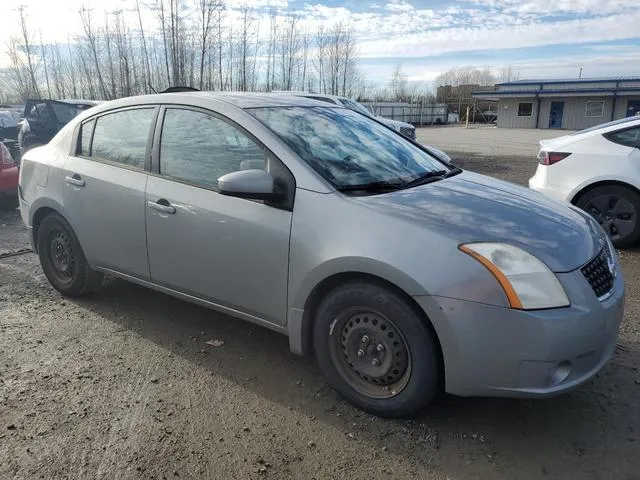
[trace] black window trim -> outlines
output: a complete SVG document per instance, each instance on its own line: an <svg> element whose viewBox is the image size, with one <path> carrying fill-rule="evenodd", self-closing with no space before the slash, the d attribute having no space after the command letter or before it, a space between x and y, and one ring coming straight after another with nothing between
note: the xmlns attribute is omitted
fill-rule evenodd
<svg viewBox="0 0 640 480"><path fill-rule="evenodd" d="M118 167L137 172L150 172L151 168L151 157L155 128L160 108L157 104L138 104L124 107L116 108L100 112L80 122L76 128L74 134L75 141L72 141L72 148L71 155L83 159ZM130 110L143 110L141 109L154 110L149 128L145 150L145 156L143 168L125 164L100 157L82 155L80 150L81 134L84 125L94 121L93 131L91 135L90 154L92 153L95 127L99 118L107 115Z"/></svg>
<svg viewBox="0 0 640 480"><path fill-rule="evenodd" d="M622 133L630 130L639 129L640 131L640 123L626 128L608 132L604 133L603 136L604 138L613 143L631 148L640 148L640 141L637 145L630 142L625 142L614 139L616 134Z"/></svg>
<svg viewBox="0 0 640 480"><path fill-rule="evenodd" d="M270 149L244 127L228 117L212 110L202 107L185 104L160 104L154 124L154 131L150 161L149 174L161 178L193 187L213 192L217 194L222 195L216 187L194 183L183 179L160 173L160 150L165 116L168 109L188 110L212 116L232 126L244 134L268 155L272 159L278 163L280 169L286 172L287 180L288 199L282 203L274 204L262 200L242 199L242 200L260 203L276 208L292 211L293 207L296 188L296 183L294 175L282 160Z"/></svg>
<svg viewBox="0 0 640 480"><path fill-rule="evenodd" d="M533 116L533 102L518 102L517 117L520 118L529 118ZM527 115L520 115L520 105L524 105L526 104L531 105L531 110L529 114Z"/></svg>

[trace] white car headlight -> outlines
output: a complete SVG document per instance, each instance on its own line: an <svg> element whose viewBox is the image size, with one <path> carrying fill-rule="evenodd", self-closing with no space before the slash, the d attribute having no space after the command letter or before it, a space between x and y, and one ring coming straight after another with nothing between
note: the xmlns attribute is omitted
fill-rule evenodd
<svg viewBox="0 0 640 480"><path fill-rule="evenodd" d="M459 246L460 250L476 259L490 271L500 284L504 291L512 308L526 310L565 307L571 305L564 290L564 289L554 273L539 259L519 248L508 244L498 243L472 243Z"/></svg>

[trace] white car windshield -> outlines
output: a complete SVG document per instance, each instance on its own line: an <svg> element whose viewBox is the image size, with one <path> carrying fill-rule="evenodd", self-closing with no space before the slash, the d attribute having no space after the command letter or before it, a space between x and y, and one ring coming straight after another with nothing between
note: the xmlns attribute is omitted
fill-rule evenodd
<svg viewBox="0 0 640 480"><path fill-rule="evenodd" d="M267 107L247 110L280 137L287 145L322 176L339 189L383 183L401 188L410 186L420 179L430 175L443 176L451 172L451 168L402 137L367 117L347 109L328 107Z"/></svg>

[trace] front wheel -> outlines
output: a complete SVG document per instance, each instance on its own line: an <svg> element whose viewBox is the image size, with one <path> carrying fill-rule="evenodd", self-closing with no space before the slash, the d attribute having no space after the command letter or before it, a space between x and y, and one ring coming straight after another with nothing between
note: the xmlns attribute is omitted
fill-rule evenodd
<svg viewBox="0 0 640 480"><path fill-rule="evenodd" d="M97 289L102 282L103 275L90 268L76 236L68 222L58 214L48 214L40 223L37 233L37 243L39 259L45 275L54 288L64 295L71 296L79 296Z"/></svg>
<svg viewBox="0 0 640 480"><path fill-rule="evenodd" d="M639 219L640 209L640 194L626 187L618 185L603 185L589 190L578 198L575 205L590 214L598 221L610 238L615 248L622 248L630 246L640 241L640 223Z"/></svg>
<svg viewBox="0 0 640 480"><path fill-rule="evenodd" d="M367 412L386 417L399 417L410 416L425 408L439 391L439 362L438 349L434 334L426 324L427 320L414 309L405 298L386 288L371 283L353 282L336 288L325 297L317 310L314 327L314 347L318 363L329 383L351 403Z"/></svg>

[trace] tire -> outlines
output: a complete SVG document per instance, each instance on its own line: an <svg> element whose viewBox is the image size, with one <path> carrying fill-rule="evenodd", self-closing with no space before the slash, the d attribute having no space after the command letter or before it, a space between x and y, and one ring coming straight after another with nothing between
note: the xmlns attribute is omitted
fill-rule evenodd
<svg viewBox="0 0 640 480"><path fill-rule="evenodd" d="M313 343L317 361L329 384L344 396L347 401L365 411L383 417L404 417L411 416L426 408L440 390L440 377L439 351L435 337L423 318L403 297L388 289L372 283L352 282L341 286L331 291L321 302L316 312L313 335Z"/></svg>
<svg viewBox="0 0 640 480"><path fill-rule="evenodd" d="M589 190L580 196L574 204L593 216L600 224L612 240L613 245L617 248L624 248L636 244L640 238L640 195L632 189L618 185L603 185Z"/></svg>
<svg viewBox="0 0 640 480"><path fill-rule="evenodd" d="M37 235L37 243L39 259L45 275L54 288L64 295L72 297L80 296L94 291L101 286L103 278L102 274L90 268L77 238L72 228L66 220L58 214L52 213L43 218L38 228Z"/></svg>

